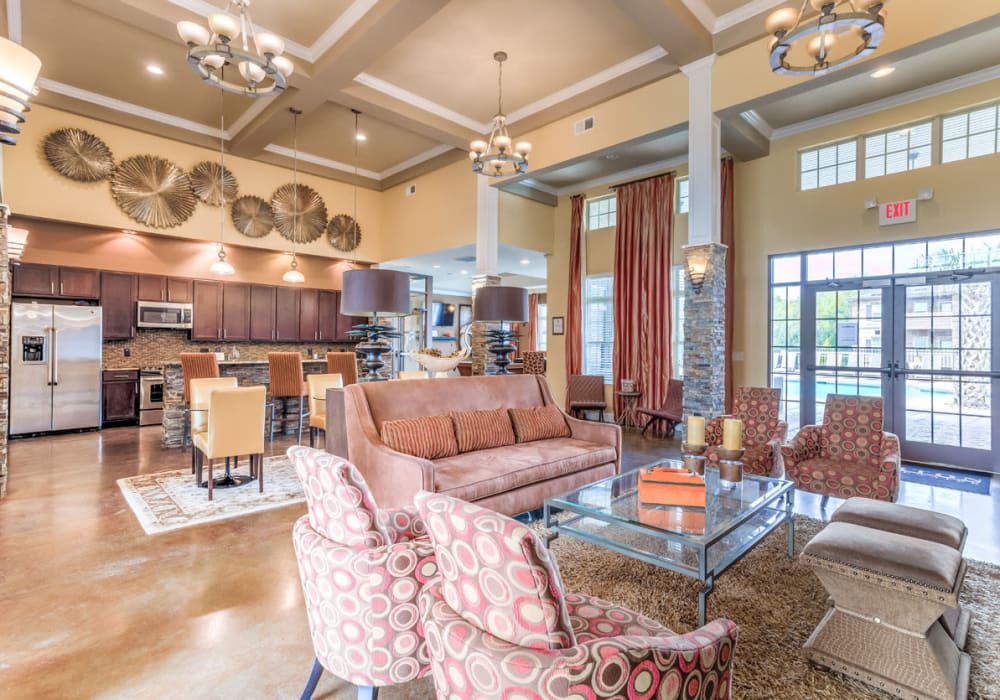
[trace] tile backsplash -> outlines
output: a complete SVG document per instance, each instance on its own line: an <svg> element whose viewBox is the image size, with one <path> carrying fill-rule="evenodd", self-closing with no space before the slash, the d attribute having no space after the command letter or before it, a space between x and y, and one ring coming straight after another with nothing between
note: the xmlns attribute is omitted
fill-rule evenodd
<svg viewBox="0 0 1000 700"><path fill-rule="evenodd" d="M281 352L298 351L308 358L308 351L314 351L323 354L329 350L338 351L353 349L353 344L337 343L322 341L291 343L231 342L193 341L188 338L188 331L167 329L137 329L135 337L129 340L108 340L103 343L103 364L105 369L116 369L150 367L160 366L167 362L178 361L181 352L197 352L204 348L213 351L220 349L230 355L234 346L239 350L241 360L255 360L266 361L268 352ZM125 349L130 349L130 356L125 356Z"/></svg>

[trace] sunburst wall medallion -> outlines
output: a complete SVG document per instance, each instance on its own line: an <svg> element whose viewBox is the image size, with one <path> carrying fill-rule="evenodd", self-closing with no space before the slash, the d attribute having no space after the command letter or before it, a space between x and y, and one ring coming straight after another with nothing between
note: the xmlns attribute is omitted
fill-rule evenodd
<svg viewBox="0 0 1000 700"><path fill-rule="evenodd" d="M137 222L157 228L167 228L180 225L193 214L196 202L189 178L180 167L163 158L149 155L137 155L124 160L117 166L111 180L112 195L123 212Z"/></svg>
<svg viewBox="0 0 1000 700"><path fill-rule="evenodd" d="M357 248L361 240L361 227L352 217L346 214L341 214L331 218L327 226L327 238L330 244L336 249L343 252L349 252Z"/></svg>
<svg viewBox="0 0 1000 700"><path fill-rule="evenodd" d="M100 138L84 130L75 128L63 128L50 133L45 139L43 146L45 156L52 168L65 177L79 182L95 182L109 178L115 169L111 150Z"/></svg>
<svg viewBox="0 0 1000 700"><path fill-rule="evenodd" d="M190 172L189 177L194 194L201 201L211 206L222 206L223 201L232 202L238 195L238 183L233 173L216 162L208 161L202 161L194 166Z"/></svg>
<svg viewBox="0 0 1000 700"><path fill-rule="evenodd" d="M274 216L274 225L281 235L289 240L293 240L293 224L296 243L308 243L314 241L322 235L327 223L327 211L322 197L309 186L298 184L296 198L296 185L290 183L280 186L274 193L271 200L271 206Z"/></svg>
<svg viewBox="0 0 1000 700"><path fill-rule="evenodd" d="M233 202L231 214L233 223L237 230L245 236L253 238L260 238L266 236L274 227L274 215L270 204L262 198L255 196L249 195L238 198Z"/></svg>

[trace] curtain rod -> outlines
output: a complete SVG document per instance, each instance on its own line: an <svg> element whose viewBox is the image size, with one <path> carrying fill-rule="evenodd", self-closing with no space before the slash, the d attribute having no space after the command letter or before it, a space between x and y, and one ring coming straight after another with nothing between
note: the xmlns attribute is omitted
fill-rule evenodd
<svg viewBox="0 0 1000 700"><path fill-rule="evenodd" d="M613 191L620 187L621 187L642 182L666 175L677 176L677 170L673 170L665 173L661 173L630 181L609 186L608 189Z"/></svg>

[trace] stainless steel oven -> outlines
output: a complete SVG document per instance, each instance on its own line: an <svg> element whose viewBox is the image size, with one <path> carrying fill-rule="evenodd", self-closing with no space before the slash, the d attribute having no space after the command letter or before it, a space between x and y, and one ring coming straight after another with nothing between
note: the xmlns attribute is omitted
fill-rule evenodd
<svg viewBox="0 0 1000 700"><path fill-rule="evenodd" d="M164 384L162 370L149 370L143 369L140 373L140 407L139 422L140 426L162 424Z"/></svg>
<svg viewBox="0 0 1000 700"><path fill-rule="evenodd" d="M189 303L180 303L137 301L137 326L143 328L161 328L188 329L192 328L193 310L193 305Z"/></svg>

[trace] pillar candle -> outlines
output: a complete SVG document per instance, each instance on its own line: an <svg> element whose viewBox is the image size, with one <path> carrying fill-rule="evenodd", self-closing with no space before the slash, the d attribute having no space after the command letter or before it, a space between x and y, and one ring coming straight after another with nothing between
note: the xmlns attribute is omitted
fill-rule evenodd
<svg viewBox="0 0 1000 700"><path fill-rule="evenodd" d="M700 416L689 416L687 423L687 429L686 442L691 445L705 445L705 440L704 435L705 421L704 417Z"/></svg>
<svg viewBox="0 0 1000 700"><path fill-rule="evenodd" d="M723 448L729 450L738 450L742 448L742 421L737 419L725 419L723 427Z"/></svg>

